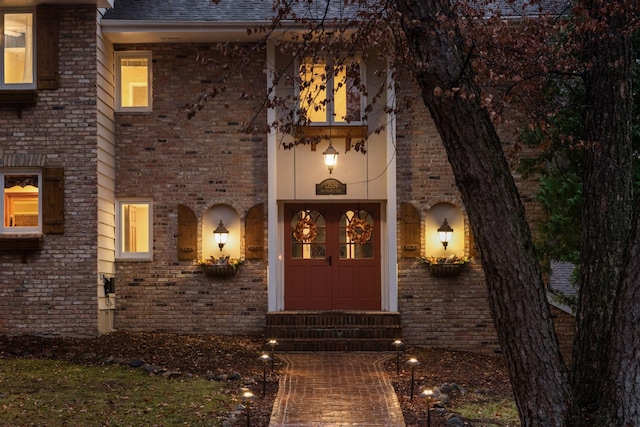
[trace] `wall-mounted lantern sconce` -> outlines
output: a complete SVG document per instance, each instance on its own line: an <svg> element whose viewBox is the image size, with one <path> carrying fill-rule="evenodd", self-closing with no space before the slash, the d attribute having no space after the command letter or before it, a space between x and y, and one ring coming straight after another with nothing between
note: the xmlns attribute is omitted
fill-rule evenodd
<svg viewBox="0 0 640 427"><path fill-rule="evenodd" d="M329 146L322 154L324 158L324 163L328 168L331 175L333 169L337 162L337 157L339 153L335 150L331 143L330 142Z"/></svg>
<svg viewBox="0 0 640 427"><path fill-rule="evenodd" d="M453 230L448 223L447 219L445 218L441 226L437 230L439 234L440 240L445 250L447 249L448 244L450 241Z"/></svg>
<svg viewBox="0 0 640 427"><path fill-rule="evenodd" d="M215 240L218 245L220 249L221 252L223 250L222 249L226 243L229 232L225 226L224 225L222 220L221 219L218 226L213 232Z"/></svg>

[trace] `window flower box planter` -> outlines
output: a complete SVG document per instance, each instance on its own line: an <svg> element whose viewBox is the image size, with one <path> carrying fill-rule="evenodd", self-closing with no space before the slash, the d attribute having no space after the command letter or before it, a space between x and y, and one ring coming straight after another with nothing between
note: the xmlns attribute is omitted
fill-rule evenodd
<svg viewBox="0 0 640 427"><path fill-rule="evenodd" d="M221 277L219 278L231 277L235 275L237 271L237 267L235 265L227 264L216 264L212 265L208 265L204 266L205 272L206 277Z"/></svg>
<svg viewBox="0 0 640 427"><path fill-rule="evenodd" d="M426 265L431 275L437 277L448 277L458 275L464 268L469 261L469 258L461 258L455 255L444 258L428 257L422 257L418 260L421 264Z"/></svg>
<svg viewBox="0 0 640 427"><path fill-rule="evenodd" d="M244 259L230 259L228 256L217 259L211 257L210 259L201 261L200 266L204 269L206 277L219 278L226 278L235 276L239 267L244 261Z"/></svg>
<svg viewBox="0 0 640 427"><path fill-rule="evenodd" d="M432 276L441 277L445 277L458 275L463 268L464 268L465 264L452 264L432 264L428 266L429 271Z"/></svg>
<svg viewBox="0 0 640 427"><path fill-rule="evenodd" d="M42 249L44 240L42 235L34 236L4 236L0 237L0 252L13 252L21 255L22 263L26 263L28 254Z"/></svg>

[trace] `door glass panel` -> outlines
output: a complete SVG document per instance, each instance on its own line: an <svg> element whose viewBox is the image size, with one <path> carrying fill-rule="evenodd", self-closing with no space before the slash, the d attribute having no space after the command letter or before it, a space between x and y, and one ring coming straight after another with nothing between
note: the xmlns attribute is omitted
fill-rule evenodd
<svg viewBox="0 0 640 427"><path fill-rule="evenodd" d="M374 259L374 221L369 212L363 210L355 211L349 210L342 215L339 222L339 247L340 259Z"/></svg>
<svg viewBox="0 0 640 427"><path fill-rule="evenodd" d="M309 210L304 210L295 213L291 221L292 259L322 259L326 258L326 222L324 216L317 211Z"/></svg>

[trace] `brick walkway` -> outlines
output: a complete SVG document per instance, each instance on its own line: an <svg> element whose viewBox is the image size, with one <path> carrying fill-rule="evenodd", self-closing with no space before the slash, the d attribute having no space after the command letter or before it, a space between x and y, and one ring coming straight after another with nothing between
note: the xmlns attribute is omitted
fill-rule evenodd
<svg viewBox="0 0 640 427"><path fill-rule="evenodd" d="M270 421L270 427L297 427L320 426L342 427L365 426L404 427L405 425L400 406L391 383L382 366L384 361L388 356L377 354L355 353L290 353L277 355L286 363L285 373L281 378Z"/></svg>

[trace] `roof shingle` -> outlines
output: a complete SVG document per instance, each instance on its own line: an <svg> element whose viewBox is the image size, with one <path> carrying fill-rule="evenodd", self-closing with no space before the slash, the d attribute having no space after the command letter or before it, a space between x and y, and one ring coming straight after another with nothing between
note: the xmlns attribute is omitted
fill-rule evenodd
<svg viewBox="0 0 640 427"><path fill-rule="evenodd" d="M221 0L217 5L210 0L115 0L114 7L107 10L103 18L107 20L171 22L247 22L264 23L276 14L272 0ZM505 0L498 0L494 4L485 6L488 14L498 12L504 16L534 16L543 13L557 14L564 11L570 0L543 0L536 2L529 0L516 0L512 2ZM314 0L311 4L305 1L293 2L293 10L297 16L315 20L323 18L330 19L345 17L355 18L362 6L355 4L345 5L344 0Z"/></svg>

